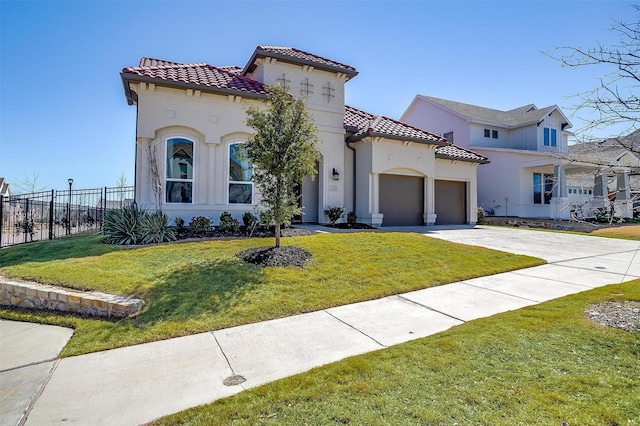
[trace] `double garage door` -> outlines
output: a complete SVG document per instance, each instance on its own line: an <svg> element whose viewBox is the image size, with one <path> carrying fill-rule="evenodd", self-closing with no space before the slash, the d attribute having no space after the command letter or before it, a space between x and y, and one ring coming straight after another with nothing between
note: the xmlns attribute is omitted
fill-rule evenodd
<svg viewBox="0 0 640 426"><path fill-rule="evenodd" d="M383 216L383 226L410 226L423 225L424 201L424 179L419 177L396 175L379 175L379 209ZM436 224L463 224L467 222L466 213L466 184L463 182L435 180L435 208L437 216Z"/></svg>

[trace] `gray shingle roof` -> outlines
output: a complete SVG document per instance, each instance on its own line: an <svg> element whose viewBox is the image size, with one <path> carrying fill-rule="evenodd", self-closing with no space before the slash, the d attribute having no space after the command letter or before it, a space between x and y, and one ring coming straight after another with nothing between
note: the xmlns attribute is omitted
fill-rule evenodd
<svg viewBox="0 0 640 426"><path fill-rule="evenodd" d="M345 106L344 123L345 127L351 127L354 132L351 138L353 141L362 139L371 136L375 137L379 136L399 140L438 145L436 149L436 157L440 158L483 163L488 163L488 158L478 154L461 148L451 144L445 139L432 133L393 119L380 115L377 116L350 106Z"/></svg>
<svg viewBox="0 0 640 426"><path fill-rule="evenodd" d="M471 121L494 125L499 127L514 128L539 122L548 114L555 110L559 110L557 105L549 106L538 110L533 103L505 111L498 110L444 99L421 95L419 96L423 98L443 106L452 111L470 119ZM567 127L571 127L569 122Z"/></svg>
<svg viewBox="0 0 640 426"><path fill-rule="evenodd" d="M633 134L628 136L620 138L620 140L614 139L609 139L602 141L578 143L568 147L569 155L577 160L588 161L595 161L601 164L616 164L620 157L628 153L640 159L640 141L636 141L627 139L633 137Z"/></svg>

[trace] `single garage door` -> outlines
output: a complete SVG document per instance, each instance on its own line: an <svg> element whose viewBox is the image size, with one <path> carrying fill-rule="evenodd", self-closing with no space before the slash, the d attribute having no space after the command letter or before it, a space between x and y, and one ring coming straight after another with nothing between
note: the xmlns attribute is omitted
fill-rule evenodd
<svg viewBox="0 0 640 426"><path fill-rule="evenodd" d="M405 176L395 175L379 175L379 211L384 215L382 226L406 226L423 225L424 221L423 217L424 195L424 181L422 177Z"/></svg>
<svg viewBox="0 0 640 426"><path fill-rule="evenodd" d="M436 220L436 224L442 225L451 224L463 224L467 223L466 210L466 182L435 180L435 211L437 216Z"/></svg>

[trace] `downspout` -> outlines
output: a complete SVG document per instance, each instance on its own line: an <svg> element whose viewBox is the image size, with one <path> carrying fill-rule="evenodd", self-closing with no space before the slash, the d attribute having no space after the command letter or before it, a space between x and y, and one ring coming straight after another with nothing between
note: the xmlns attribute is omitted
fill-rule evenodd
<svg viewBox="0 0 640 426"><path fill-rule="evenodd" d="M352 167L353 171L352 188L352 208L355 213L356 210L356 175L357 177L356 170L356 149L351 146L351 142L348 139L350 135L346 135L345 138L346 147L353 151L352 162L353 162ZM358 131L357 127L348 125L344 127L348 134L353 134Z"/></svg>

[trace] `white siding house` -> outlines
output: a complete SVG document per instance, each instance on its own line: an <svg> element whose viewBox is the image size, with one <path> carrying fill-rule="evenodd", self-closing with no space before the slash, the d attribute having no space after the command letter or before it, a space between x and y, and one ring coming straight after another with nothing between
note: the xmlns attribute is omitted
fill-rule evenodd
<svg viewBox="0 0 640 426"><path fill-rule="evenodd" d="M604 165L586 161L578 161L570 158L568 140L572 124L556 105L543 108L530 104L510 110L504 111L421 95L417 95L400 119L405 122L444 135L458 146L472 150L488 158L491 163L478 169L478 205L490 214L505 216L569 219L578 206L575 199L569 196L566 177L587 169L594 173L601 173ZM603 205L608 205L608 200L601 196L598 202Z"/></svg>
<svg viewBox="0 0 640 426"><path fill-rule="evenodd" d="M121 75L127 100L137 110L135 194L136 202L146 208L161 208L171 219L179 217L188 222L194 216L208 216L216 222L222 212L227 211L238 219L246 211L255 212L261 197L251 180L252 166L234 156L238 145L251 137L252 130L245 125L246 107L266 102L269 86L280 85L286 87L293 96L303 96L318 129L321 155L316 180L306 179L301 183L302 222L326 222L323 211L331 206L342 206L347 212L355 210L359 221L375 225L454 223L476 223L476 167L487 162L485 157L452 144L442 137L386 117L375 115L344 105L345 84L359 73L351 66L290 47L258 46L244 67L230 66L217 67L203 63L189 64L146 58L142 58L138 66L123 68ZM437 189L442 183L457 187L458 199L438 202Z"/></svg>

